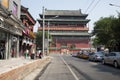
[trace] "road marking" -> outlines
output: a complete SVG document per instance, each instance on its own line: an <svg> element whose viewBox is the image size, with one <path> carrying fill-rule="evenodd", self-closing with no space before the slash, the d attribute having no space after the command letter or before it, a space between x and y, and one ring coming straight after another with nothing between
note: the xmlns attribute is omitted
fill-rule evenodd
<svg viewBox="0 0 120 80"><path fill-rule="evenodd" d="M64 60L62 56L59 57L62 59L62 60L66 65L72 74L74 76L75 80L79 80L79 79L76 75L72 70L65 60Z"/></svg>

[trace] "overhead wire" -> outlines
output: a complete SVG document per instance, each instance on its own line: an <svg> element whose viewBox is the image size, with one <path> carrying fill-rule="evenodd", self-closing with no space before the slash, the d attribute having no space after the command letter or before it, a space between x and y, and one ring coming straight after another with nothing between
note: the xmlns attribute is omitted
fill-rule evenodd
<svg viewBox="0 0 120 80"><path fill-rule="evenodd" d="M90 10L89 14L93 11L101 0L98 0L91 10Z"/></svg>
<svg viewBox="0 0 120 80"><path fill-rule="evenodd" d="M85 11L86 14L88 10L88 9L92 6L95 0L93 0Z"/></svg>
<svg viewBox="0 0 120 80"><path fill-rule="evenodd" d="M87 11L90 14L96 7L100 3L101 0L97 0L96 3L95 3L95 0L94 0L90 4L87 9L86 9L85 14ZM88 11L92 7L92 9L89 12ZM95 3L94 6L93 3ZM92 30L90 30L90 33ZM89 26L89 23L88 26ZM92 6L93 6L93 7Z"/></svg>

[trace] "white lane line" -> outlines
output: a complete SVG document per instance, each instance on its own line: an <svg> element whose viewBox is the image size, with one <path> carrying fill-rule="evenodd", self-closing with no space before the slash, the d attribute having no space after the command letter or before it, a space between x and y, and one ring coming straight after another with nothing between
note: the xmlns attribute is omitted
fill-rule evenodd
<svg viewBox="0 0 120 80"><path fill-rule="evenodd" d="M60 56L60 57L62 60L66 65L72 74L74 76L75 80L79 80L79 79L76 75L72 70L65 60L64 61L63 57Z"/></svg>

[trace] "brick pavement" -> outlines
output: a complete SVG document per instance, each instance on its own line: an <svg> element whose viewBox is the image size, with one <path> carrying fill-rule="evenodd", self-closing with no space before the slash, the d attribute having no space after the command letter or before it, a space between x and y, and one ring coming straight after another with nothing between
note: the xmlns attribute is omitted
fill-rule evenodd
<svg viewBox="0 0 120 80"><path fill-rule="evenodd" d="M24 77L25 77L31 72L37 68L37 67L42 65L46 60L47 62L50 57L48 56L46 57L45 57L41 59L37 59L33 60L28 58L28 59L21 58L17 58L6 60L0 60L0 80L20 80Z"/></svg>

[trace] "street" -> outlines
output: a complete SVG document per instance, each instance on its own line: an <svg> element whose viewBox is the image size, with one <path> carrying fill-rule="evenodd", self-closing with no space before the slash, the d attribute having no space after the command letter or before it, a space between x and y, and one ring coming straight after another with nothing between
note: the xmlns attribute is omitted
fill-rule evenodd
<svg viewBox="0 0 120 80"><path fill-rule="evenodd" d="M37 76L35 80L119 80L120 78L120 69L115 69L114 67L106 65L102 65L101 63L95 62L91 62L87 60L82 59L74 57L70 56L72 55L67 55L63 54L65 55L57 54L53 54L51 55L53 58L50 64L45 68L44 72L39 74L38 77Z"/></svg>

